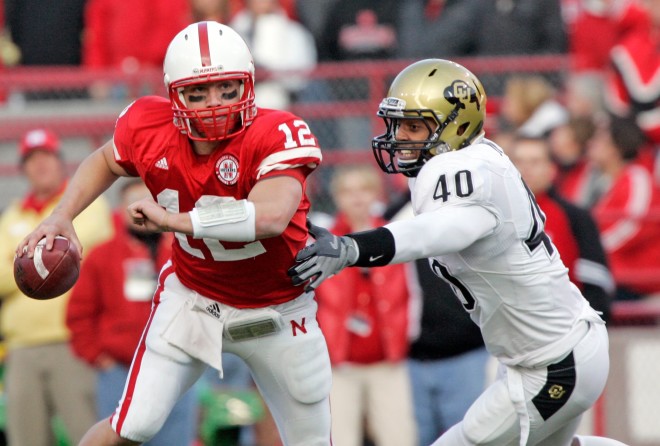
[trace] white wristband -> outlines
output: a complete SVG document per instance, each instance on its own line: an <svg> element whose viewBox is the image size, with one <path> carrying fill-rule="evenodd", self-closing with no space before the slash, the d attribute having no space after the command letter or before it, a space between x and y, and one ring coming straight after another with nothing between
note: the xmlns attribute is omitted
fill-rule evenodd
<svg viewBox="0 0 660 446"><path fill-rule="evenodd" d="M242 200L219 203L197 208L193 208L189 213L193 228L193 237L197 239L206 238L225 241L246 242L254 241L256 238L256 216L255 205L251 202L244 199Z"/></svg>

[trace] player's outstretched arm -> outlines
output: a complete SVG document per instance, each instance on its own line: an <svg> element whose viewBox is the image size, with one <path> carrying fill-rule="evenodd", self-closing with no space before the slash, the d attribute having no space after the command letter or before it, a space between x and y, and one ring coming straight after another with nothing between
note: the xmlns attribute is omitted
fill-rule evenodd
<svg viewBox="0 0 660 446"><path fill-rule="evenodd" d="M497 224L496 218L487 210L478 206L453 208L449 210L438 210L418 215L411 219L391 223L379 228L338 237L319 227L310 225L310 233L316 238L316 242L302 249L296 257L296 264L287 271L295 286L308 282L304 291L310 291L318 287L322 281L337 273L347 266L371 267L382 266L392 263L401 263L423 258L460 251L494 230ZM421 240L419 234L426 234Z"/></svg>

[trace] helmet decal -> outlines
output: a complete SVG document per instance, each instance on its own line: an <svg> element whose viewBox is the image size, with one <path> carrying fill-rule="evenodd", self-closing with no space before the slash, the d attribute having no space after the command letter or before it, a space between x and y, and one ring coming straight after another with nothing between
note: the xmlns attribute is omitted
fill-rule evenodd
<svg viewBox="0 0 660 446"><path fill-rule="evenodd" d="M466 109L466 103L475 103L477 110L480 110L481 105L478 99L477 92L475 89L466 82L462 80L456 80L444 89L444 96L448 102L462 109Z"/></svg>
<svg viewBox="0 0 660 446"><path fill-rule="evenodd" d="M198 23L199 46L200 50L200 56L203 68L211 65L211 61L209 39L207 25L206 21Z"/></svg>
<svg viewBox="0 0 660 446"><path fill-rule="evenodd" d="M388 97L384 99L383 100L380 106L381 107L385 107L397 110L402 110L406 108L406 101L399 98L392 97Z"/></svg>

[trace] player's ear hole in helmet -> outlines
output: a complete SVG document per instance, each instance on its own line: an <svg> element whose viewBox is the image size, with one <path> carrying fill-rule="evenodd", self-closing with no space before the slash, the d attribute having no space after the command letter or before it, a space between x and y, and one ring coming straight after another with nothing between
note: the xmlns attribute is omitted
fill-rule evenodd
<svg viewBox="0 0 660 446"><path fill-rule="evenodd" d="M464 67L454 62L440 59L426 59L412 64L399 73L393 81L385 98L381 101L377 114L385 121L386 132L372 139L372 150L377 161L382 170L388 173L402 173L413 178L431 157L446 152L460 149L470 144L484 134L483 130L486 112L486 95L482 85L476 76ZM414 120L427 128L428 132L424 138L409 139L401 137L403 127L411 126L409 120Z"/></svg>
<svg viewBox="0 0 660 446"><path fill-rule="evenodd" d="M208 141L217 141L232 137L241 133L250 125L256 114L254 87L254 62L250 51L244 40L231 27L212 21L193 23L178 33L171 42L167 50L164 62L164 79L174 114L174 123L179 129L193 140ZM222 85L228 81L238 81L239 85L237 99L218 105L202 108L191 106L184 96L184 90L192 88L204 88L204 84L213 84Z"/></svg>

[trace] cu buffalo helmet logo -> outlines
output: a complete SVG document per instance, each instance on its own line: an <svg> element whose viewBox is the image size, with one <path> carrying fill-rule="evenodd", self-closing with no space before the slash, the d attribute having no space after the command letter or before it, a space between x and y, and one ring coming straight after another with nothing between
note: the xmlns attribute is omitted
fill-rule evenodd
<svg viewBox="0 0 660 446"><path fill-rule="evenodd" d="M466 103L475 103L478 110L481 105L477 98L477 90L466 82L462 80L454 80L452 84L445 88L444 92L444 96L447 101L453 105L461 109L466 109Z"/></svg>

